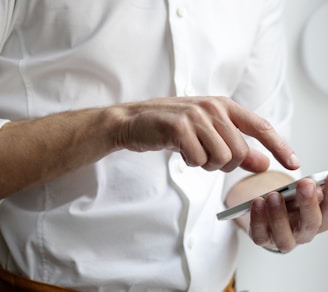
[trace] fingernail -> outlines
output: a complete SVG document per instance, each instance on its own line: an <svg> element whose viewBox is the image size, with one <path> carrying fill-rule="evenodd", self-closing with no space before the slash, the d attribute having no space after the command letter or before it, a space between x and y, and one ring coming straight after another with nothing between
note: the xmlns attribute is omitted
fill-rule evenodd
<svg viewBox="0 0 328 292"><path fill-rule="evenodd" d="M314 186L311 184L307 184L305 185L299 190L301 195L305 198L309 198L312 197L314 189Z"/></svg>
<svg viewBox="0 0 328 292"><path fill-rule="evenodd" d="M253 200L252 205L252 209L257 212L260 212L264 207L264 200L261 198L257 198Z"/></svg>
<svg viewBox="0 0 328 292"><path fill-rule="evenodd" d="M279 206L281 203L281 195L277 192L273 192L268 195L269 197L268 196L269 204L272 206Z"/></svg>
<svg viewBox="0 0 328 292"><path fill-rule="evenodd" d="M324 199L324 196L323 191L321 186L317 186L316 188L317 192L317 196L320 202Z"/></svg>
<svg viewBox="0 0 328 292"><path fill-rule="evenodd" d="M288 162L290 166L295 167L299 167L300 165L300 161L298 157L297 157L295 153L293 153L289 158Z"/></svg>

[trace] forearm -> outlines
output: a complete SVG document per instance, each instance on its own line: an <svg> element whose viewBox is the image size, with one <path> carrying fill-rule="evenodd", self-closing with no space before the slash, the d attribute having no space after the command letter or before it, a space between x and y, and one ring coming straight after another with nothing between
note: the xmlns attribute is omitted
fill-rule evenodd
<svg viewBox="0 0 328 292"><path fill-rule="evenodd" d="M8 196L16 192L35 185L41 184L74 170L82 166L95 161L107 154L117 149L114 137L110 135L116 132L117 122L116 108L107 109L92 109L68 112L53 115L40 119L12 122L4 126L0 133L0 198Z"/></svg>
<svg viewBox="0 0 328 292"><path fill-rule="evenodd" d="M280 187L293 181L291 177L286 174L276 171L269 171L253 175L244 179L231 188L227 195L226 202L227 207L232 207L238 204L254 198L259 195L261 195L274 189ZM250 219L249 214L247 214L234 220L244 229L247 230L249 226Z"/></svg>
<svg viewBox="0 0 328 292"><path fill-rule="evenodd" d="M238 166L252 172L261 172L268 168L269 159L260 152L249 149L240 132L257 138L277 159L284 166L289 169L295 169L299 167L298 161L295 161L293 151L280 137L268 122L225 97L208 97L178 98L172 97L125 104L104 108L92 109L62 113L35 120L13 122L5 125L0 132L0 198L35 185L44 183L89 163L93 162L114 151L125 149L138 152L168 149L180 152L189 166L200 166L207 170L220 169L224 171L230 171Z"/></svg>

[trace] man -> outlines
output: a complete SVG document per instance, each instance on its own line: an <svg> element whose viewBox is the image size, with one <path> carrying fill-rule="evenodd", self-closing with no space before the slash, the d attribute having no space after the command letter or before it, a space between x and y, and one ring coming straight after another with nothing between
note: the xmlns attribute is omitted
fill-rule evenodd
<svg viewBox="0 0 328 292"><path fill-rule="evenodd" d="M4 283L8 274L22 276L24 280L40 282L81 291L223 291L234 273L237 244L234 222L218 222L215 213L237 203L291 181L300 162L286 142L291 111L291 101L285 89L285 57L281 0L226 1L156 1L152 0L46 1L32 0L27 1L4 1L2 6L5 22L1 38L0 77L1 90L0 111L3 126L0 132L1 196L4 200L0 207L0 258ZM239 223L247 229L255 243L272 250L289 251L297 244L310 241L317 232L326 230L326 189L317 191L310 179L299 183L294 220L291 228L287 209L278 194L273 193L265 200L255 200L250 218L241 218Z"/></svg>

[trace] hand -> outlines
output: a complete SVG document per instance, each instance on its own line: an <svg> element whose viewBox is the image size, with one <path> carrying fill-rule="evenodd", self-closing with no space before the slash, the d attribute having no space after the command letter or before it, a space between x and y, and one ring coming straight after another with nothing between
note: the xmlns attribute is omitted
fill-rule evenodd
<svg viewBox="0 0 328 292"><path fill-rule="evenodd" d="M123 123L118 132L117 142L118 148L125 148L135 151L159 150L164 148L179 151L188 165L193 166L200 166L207 170L214 170L219 169L228 172L239 166L253 172L261 172L267 170L269 163L268 158L255 150L250 149L242 136L241 132L256 138L273 153L276 158L286 167L290 169L298 168L299 164L292 150L275 131L267 121L242 107L227 97L175 98L159 98L137 103L126 104L121 106L123 115L121 119Z"/></svg>
<svg viewBox="0 0 328 292"><path fill-rule="evenodd" d="M311 179L307 178L302 179L297 185L297 191L295 200L286 203L280 194L274 192L269 194L265 199L257 198L252 203L250 219L250 228L249 233L254 242L262 247L283 252L289 252L298 244L303 244L309 242L319 233L328 230L328 177L326 177L324 188L317 187Z"/></svg>

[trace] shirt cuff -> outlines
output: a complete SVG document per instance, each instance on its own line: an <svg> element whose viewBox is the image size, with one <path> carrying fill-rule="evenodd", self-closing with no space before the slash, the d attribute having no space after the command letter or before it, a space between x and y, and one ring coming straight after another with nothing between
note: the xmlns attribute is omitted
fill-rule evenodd
<svg viewBox="0 0 328 292"><path fill-rule="evenodd" d="M9 120L3 119L2 119L0 119L0 129L6 124L12 121Z"/></svg>

